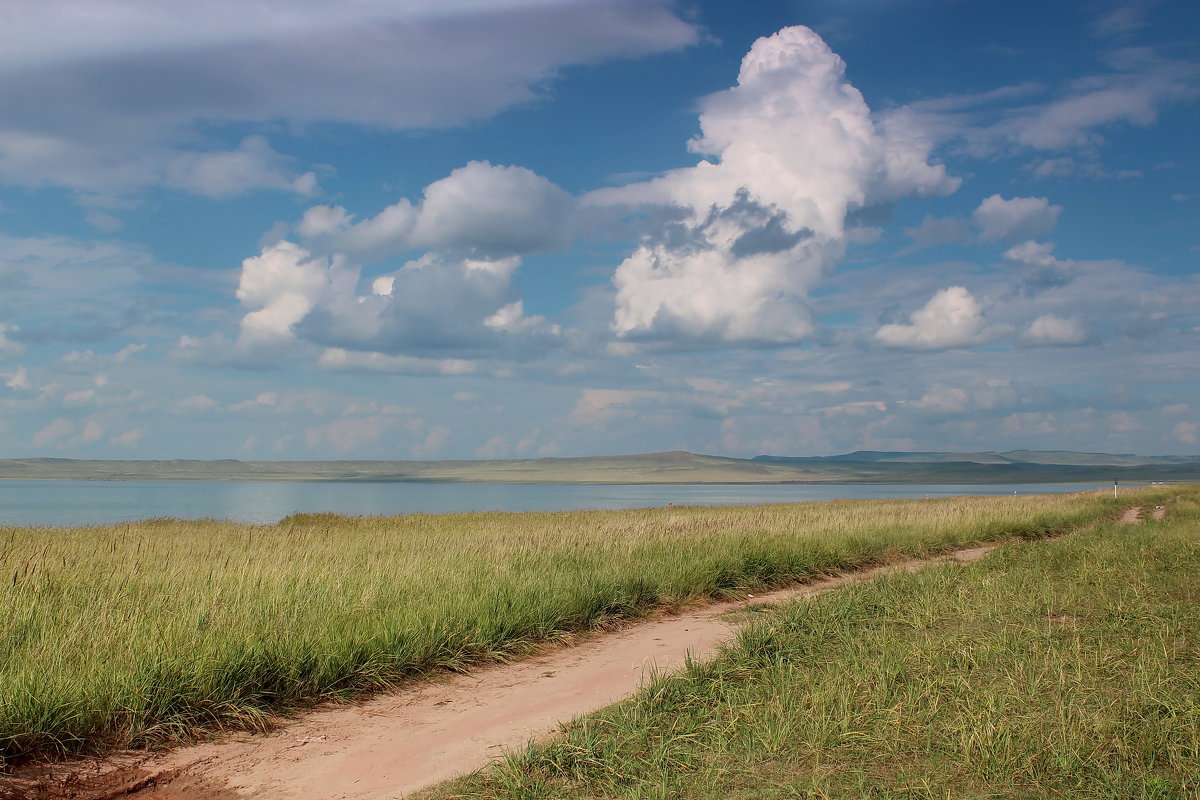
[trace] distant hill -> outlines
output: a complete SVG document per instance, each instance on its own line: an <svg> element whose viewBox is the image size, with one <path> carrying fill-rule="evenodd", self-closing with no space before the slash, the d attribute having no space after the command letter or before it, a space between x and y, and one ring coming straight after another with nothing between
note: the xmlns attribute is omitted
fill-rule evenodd
<svg viewBox="0 0 1200 800"><path fill-rule="evenodd" d="M1025 451L965 453L859 451L842 455L811 457L767 456L743 459L676 451L620 456L491 460L403 461L82 460L50 458L0 460L0 479L223 481L362 481L385 482L543 483L965 483L1105 482L1200 481L1200 457Z"/></svg>
<svg viewBox="0 0 1200 800"><path fill-rule="evenodd" d="M1187 481L1200 479L1200 456L1146 456L1120 454L1017 450L1002 452L920 452L858 451L841 455L814 457L799 457L760 455L751 460L755 463L800 466L816 466L829 471L839 471L847 475L845 482L912 483L976 483L1101 482L1115 479L1129 481Z"/></svg>
<svg viewBox="0 0 1200 800"><path fill-rule="evenodd" d="M1043 451L1016 450L1003 452L945 452L857 451L841 455L800 457L764 455L756 456L752 461L775 463L823 462L872 463L964 463L987 464L1029 464L1071 466L1112 466L1183 465L1200 463L1200 456L1142 456L1130 454L1086 453L1066 451Z"/></svg>

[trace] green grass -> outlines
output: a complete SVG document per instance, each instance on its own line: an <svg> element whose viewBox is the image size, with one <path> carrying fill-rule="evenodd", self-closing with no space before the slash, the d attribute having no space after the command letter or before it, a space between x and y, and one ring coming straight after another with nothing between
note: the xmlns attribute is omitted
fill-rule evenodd
<svg viewBox="0 0 1200 800"><path fill-rule="evenodd" d="M343 698L394 686L424 672L519 656L539 642L559 640L611 620L897 558L945 551L972 542L1063 532L1119 512L1116 500L1094 495L823 503L732 508L676 508L610 512L432 515L375 518L299 515L270 526L164 520L84 529L0 529L0 762L67 752L95 752L116 746L156 744L227 726L262 728L272 712L328 698Z"/></svg>
<svg viewBox="0 0 1200 800"><path fill-rule="evenodd" d="M469 778L428 792L427 798L713 798L779 800L786 798L1113 798L1200 798L1200 504L1194 494L1171 505L1171 519L1137 526L1104 524L1059 541L1010 544L974 566L947 565L844 588L808 602L785 604L750 626L717 660L653 682L636 698L570 724L563 736Z"/></svg>

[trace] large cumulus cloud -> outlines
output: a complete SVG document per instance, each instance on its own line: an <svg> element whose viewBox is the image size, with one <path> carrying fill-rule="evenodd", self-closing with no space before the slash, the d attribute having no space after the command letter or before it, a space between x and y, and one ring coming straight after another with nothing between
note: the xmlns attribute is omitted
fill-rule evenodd
<svg viewBox="0 0 1200 800"><path fill-rule="evenodd" d="M341 255L321 256L285 239L264 248L259 255L244 260L237 295L247 313L242 317L233 355L239 358L285 352L298 341L332 348L385 354L414 353L441 356L487 352L518 357L558 341L560 328L538 315L527 315L513 285L513 272L521 265L518 257L495 259L454 258L432 252L408 262L396 270L373 278L366 289L360 268Z"/></svg>
<svg viewBox="0 0 1200 800"><path fill-rule="evenodd" d="M704 99L700 119L702 135L690 142L690 150L713 157L690 168L676 170L652 181L592 193L586 200L591 205L666 206L678 208L680 220L647 240L619 266L614 277L617 293L613 329L618 336L633 339L703 339L738 344L791 342L804 338L813 330L805 295L845 251L848 213L905 196L947 194L959 185L941 166L928 164L929 145L918 137L892 133L877 125L860 93L844 77L844 63L813 30L798 25L758 40L743 61L736 86Z"/></svg>

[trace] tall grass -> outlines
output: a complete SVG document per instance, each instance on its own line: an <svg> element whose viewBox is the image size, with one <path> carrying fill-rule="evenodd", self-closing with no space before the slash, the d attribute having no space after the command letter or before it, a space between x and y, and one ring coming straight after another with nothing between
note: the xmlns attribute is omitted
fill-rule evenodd
<svg viewBox="0 0 1200 800"><path fill-rule="evenodd" d="M1195 497L1173 503L1170 519L1136 526L1107 524L1066 540L1011 545L968 567L947 566L844 588L811 601L783 605L752 626L719 659L653 682L636 698L570 724L565 736L515 755L502 765L424 795L430 798L516 799L575 797L636 798L929 798L1200 798L1200 507Z"/></svg>
<svg viewBox="0 0 1200 800"><path fill-rule="evenodd" d="M1117 501L1094 495L816 503L774 506L521 514L497 513L376 518L298 515L271 526L165 520L78 529L0 528L0 760L186 738L203 728L262 727L272 711L325 698L342 698L395 685L414 675L439 668L460 669L479 660L511 658L538 642L559 639L611 620L747 589L757 589L902 556L940 552L968 543L1065 531L1118 512Z"/></svg>

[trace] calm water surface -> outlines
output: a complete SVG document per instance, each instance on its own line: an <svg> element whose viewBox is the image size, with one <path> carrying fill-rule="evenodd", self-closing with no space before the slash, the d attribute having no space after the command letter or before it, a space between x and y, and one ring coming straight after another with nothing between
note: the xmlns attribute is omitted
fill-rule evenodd
<svg viewBox="0 0 1200 800"><path fill-rule="evenodd" d="M0 486L0 525L42 525L65 526L118 522L159 517L227 519L255 523L273 523L293 512L332 512L350 515L387 515L419 512L442 513L493 510L510 511L614 509L675 505L717 505L816 501L840 498L915 498L971 494L1056 493L1105 488L1102 484L887 485L656 485L396 483L76 481L1 481Z"/></svg>

